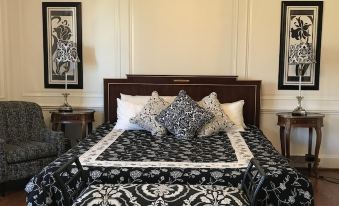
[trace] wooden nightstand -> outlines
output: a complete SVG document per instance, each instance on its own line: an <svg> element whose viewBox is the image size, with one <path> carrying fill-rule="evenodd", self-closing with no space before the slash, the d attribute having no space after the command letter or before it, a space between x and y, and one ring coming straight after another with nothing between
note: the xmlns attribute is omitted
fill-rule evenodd
<svg viewBox="0 0 339 206"><path fill-rule="evenodd" d="M293 116L289 111L285 113L277 113L278 119L278 123L276 124L280 126L280 129L281 153L288 158L291 158L292 161L300 162L303 160L304 163L307 163L309 169L311 169L311 163L314 163L313 170L317 176L317 171L319 163L319 151L321 143L322 138L321 127L323 127L323 122L324 114L316 113L307 113L307 116ZM290 135L292 127L309 128L309 135L308 154L302 157L298 156L290 157ZM316 132L316 138L315 153L316 154L312 155L312 143L313 127Z"/></svg>
<svg viewBox="0 0 339 206"><path fill-rule="evenodd" d="M86 137L87 133L86 132L86 128L88 131L88 133L91 133L93 128L92 124L94 121L94 115L95 111L90 109L85 109L87 110L75 110L72 112L66 112L52 111L50 112L51 114L52 130L58 130L59 126L64 133L65 131L65 124L81 124L81 138L82 138ZM79 142L80 138L69 138L71 147L75 145Z"/></svg>

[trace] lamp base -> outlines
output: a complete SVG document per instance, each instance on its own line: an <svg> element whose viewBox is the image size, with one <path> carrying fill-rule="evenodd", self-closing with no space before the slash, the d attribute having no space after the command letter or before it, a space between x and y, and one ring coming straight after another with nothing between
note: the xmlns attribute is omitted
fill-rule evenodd
<svg viewBox="0 0 339 206"><path fill-rule="evenodd" d="M69 113L73 112L73 110L71 106L69 105L61 105L58 109L59 112L71 112Z"/></svg>
<svg viewBox="0 0 339 206"><path fill-rule="evenodd" d="M300 106L299 106L292 111L292 116L307 116L307 113L305 109Z"/></svg>
<svg viewBox="0 0 339 206"><path fill-rule="evenodd" d="M71 106L71 105L68 104L67 99L67 97L71 94L67 93L62 93L62 94L64 97L64 104L59 107L58 110L60 112L72 112L73 110Z"/></svg>

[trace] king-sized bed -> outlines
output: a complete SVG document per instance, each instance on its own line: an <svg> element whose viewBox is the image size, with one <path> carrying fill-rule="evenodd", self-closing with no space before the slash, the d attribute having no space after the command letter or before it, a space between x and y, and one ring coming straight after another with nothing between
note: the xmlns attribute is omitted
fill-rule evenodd
<svg viewBox="0 0 339 206"><path fill-rule="evenodd" d="M174 184L239 186L249 160L254 157L258 160L268 176L259 197L259 205L314 205L312 186L308 179L289 166L287 159L280 155L270 142L259 129L260 111L260 81L240 81L234 76L186 76L144 75L128 75L127 79L104 79L104 97L105 123L96 128L95 132L83 140L76 146L45 167L42 171L30 180L26 187L28 205L63 205L63 197L53 177L53 172L74 156L78 156L84 168L90 184L103 183L110 183L114 184L127 183L139 184L144 183L155 183ZM164 137L154 137L150 132L143 130L129 130L113 129L117 118L117 99L122 94L149 96L153 91L157 91L161 96L176 96L180 90L185 90L194 100L198 101L212 92L216 92L221 103L233 102L244 99L243 117L247 127L244 131L219 132L208 137L178 138L169 133Z"/></svg>

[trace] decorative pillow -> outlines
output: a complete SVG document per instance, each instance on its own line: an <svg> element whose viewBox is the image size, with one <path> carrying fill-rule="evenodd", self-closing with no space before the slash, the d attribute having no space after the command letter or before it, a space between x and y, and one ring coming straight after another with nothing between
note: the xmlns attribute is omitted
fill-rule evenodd
<svg viewBox="0 0 339 206"><path fill-rule="evenodd" d="M232 103L225 103L221 104L221 106L225 114L229 117L231 121L241 129L241 131L244 131L244 128L247 128L244 122L243 113L244 100L240 100Z"/></svg>
<svg viewBox="0 0 339 206"><path fill-rule="evenodd" d="M166 135L167 131L166 128L156 121L155 118L160 112L169 106L169 103L163 100L163 98L159 97L158 92L154 91L153 91L151 96L146 104L142 109L140 113L139 113L134 117L130 119L130 122L138 125L146 130L151 132L153 136L162 136Z"/></svg>
<svg viewBox="0 0 339 206"><path fill-rule="evenodd" d="M175 99L173 103L159 114L156 118L157 121L165 127L173 134L178 137L182 138L193 137L198 129L208 122L214 117L213 114L200 107L197 103L188 96L184 90L181 90L178 95Z"/></svg>
<svg viewBox="0 0 339 206"><path fill-rule="evenodd" d="M200 137L209 136L213 134L217 133L221 131L227 131L225 132L232 130L232 127L234 130L234 125L232 121L229 118L223 111L221 107L220 103L215 92L212 92L210 95L205 97L198 103L201 107L210 112L214 115L214 118L208 123L203 126L198 132L198 136Z"/></svg>
<svg viewBox="0 0 339 206"><path fill-rule="evenodd" d="M149 100L151 96L143 96L135 95L131 95L120 93L121 100L126 101L137 104L145 105ZM176 96L159 96L162 98L167 102L172 103L174 100Z"/></svg>
<svg viewBox="0 0 339 206"><path fill-rule="evenodd" d="M131 130L144 130L144 129L137 125L129 122L130 118L135 116L136 114L140 112L143 106L144 105L137 104L133 104L129 102L123 101L117 98L117 121L115 126L114 129Z"/></svg>

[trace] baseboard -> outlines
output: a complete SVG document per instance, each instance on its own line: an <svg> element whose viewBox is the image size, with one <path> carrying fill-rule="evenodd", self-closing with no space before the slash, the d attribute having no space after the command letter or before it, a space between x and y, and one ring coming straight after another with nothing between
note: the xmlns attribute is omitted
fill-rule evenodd
<svg viewBox="0 0 339 206"><path fill-rule="evenodd" d="M318 168L319 171L333 172L339 172L339 168Z"/></svg>
<svg viewBox="0 0 339 206"><path fill-rule="evenodd" d="M324 169L338 169L339 171L339 159L338 155L336 155L331 157L326 155L320 155L320 159L319 168Z"/></svg>

